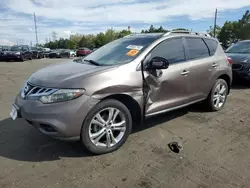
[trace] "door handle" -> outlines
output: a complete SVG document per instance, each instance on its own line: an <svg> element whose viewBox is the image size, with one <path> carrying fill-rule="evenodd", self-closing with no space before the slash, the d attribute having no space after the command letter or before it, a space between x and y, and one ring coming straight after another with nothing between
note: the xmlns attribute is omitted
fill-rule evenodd
<svg viewBox="0 0 250 188"><path fill-rule="evenodd" d="M190 71L188 71L184 70L181 74L181 75L185 75L184 76L188 74L189 74Z"/></svg>
<svg viewBox="0 0 250 188"><path fill-rule="evenodd" d="M213 63L212 66L213 67L215 68L219 65L217 63Z"/></svg>

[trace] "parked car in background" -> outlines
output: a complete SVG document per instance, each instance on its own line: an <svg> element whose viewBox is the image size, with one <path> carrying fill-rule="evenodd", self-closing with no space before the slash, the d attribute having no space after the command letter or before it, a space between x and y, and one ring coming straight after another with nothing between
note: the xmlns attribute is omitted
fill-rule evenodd
<svg viewBox="0 0 250 188"><path fill-rule="evenodd" d="M250 81L250 40L246 40L244 41L240 41L232 45L226 50L226 54L231 58L233 62L232 66L233 74L234 78L239 79L247 80Z"/></svg>
<svg viewBox="0 0 250 188"><path fill-rule="evenodd" d="M4 60L3 59L3 57L4 51L8 51L10 48L10 46L0 46L0 61Z"/></svg>
<svg viewBox="0 0 250 188"><path fill-rule="evenodd" d="M42 48L35 47L31 47L32 57L32 58L36 58L41 59L39 58L44 58L44 52Z"/></svg>
<svg viewBox="0 0 250 188"><path fill-rule="evenodd" d="M61 51L61 55L62 59L63 57L70 58L71 56L71 50L67 49L62 49Z"/></svg>
<svg viewBox="0 0 250 188"><path fill-rule="evenodd" d="M70 56L72 57L76 57L76 51L74 50L70 50Z"/></svg>
<svg viewBox="0 0 250 188"><path fill-rule="evenodd" d="M64 57L69 58L70 58L70 50L62 49L57 49L55 50L51 52L50 51L49 57L52 58L66 58Z"/></svg>
<svg viewBox="0 0 250 188"><path fill-rule="evenodd" d="M6 46L2 45L1 47L0 45L0 52L3 51L8 51L10 48L10 46Z"/></svg>
<svg viewBox="0 0 250 188"><path fill-rule="evenodd" d="M32 53L29 46L25 45L21 45L19 46L12 46L8 51L4 51L3 55L2 56L3 60L7 61L14 60L18 60L22 61L27 60L27 59L32 60Z"/></svg>
<svg viewBox="0 0 250 188"><path fill-rule="evenodd" d="M142 122L145 118L181 108L204 100L210 111L219 111L224 107L229 93L232 80L232 74L231 63L217 40L211 37L195 33L174 31L166 33L130 35L111 42L79 61L46 67L31 75L18 95L12 109L11 116L14 120L18 117L24 118L42 133L56 138L80 140L85 147L93 153L100 154L111 152L122 146L129 136L134 122Z"/></svg>
<svg viewBox="0 0 250 188"><path fill-rule="evenodd" d="M84 56L88 55L89 54L93 52L89 49L87 48L79 48L76 52L77 57Z"/></svg>
<svg viewBox="0 0 250 188"><path fill-rule="evenodd" d="M48 57L51 58L61 58L61 49L55 49L57 50L53 50L50 52L49 53Z"/></svg>
<svg viewBox="0 0 250 188"><path fill-rule="evenodd" d="M43 48L41 49L45 52L51 52L51 49L49 48Z"/></svg>

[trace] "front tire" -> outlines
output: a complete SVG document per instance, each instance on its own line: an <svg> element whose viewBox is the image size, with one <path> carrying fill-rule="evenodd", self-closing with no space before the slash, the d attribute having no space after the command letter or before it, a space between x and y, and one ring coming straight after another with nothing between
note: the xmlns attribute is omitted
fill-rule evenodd
<svg viewBox="0 0 250 188"><path fill-rule="evenodd" d="M105 100L99 103L88 113L82 126L81 133L81 141L84 146L91 152L95 154L103 154L115 151L123 145L129 136L132 128L132 118L130 112L126 106L122 103L116 100L111 99Z"/></svg>
<svg viewBox="0 0 250 188"><path fill-rule="evenodd" d="M218 79L212 89L207 99L207 103L209 108L209 110L213 111L217 111L221 110L224 106L226 102L228 94L228 85L226 81L222 79Z"/></svg>

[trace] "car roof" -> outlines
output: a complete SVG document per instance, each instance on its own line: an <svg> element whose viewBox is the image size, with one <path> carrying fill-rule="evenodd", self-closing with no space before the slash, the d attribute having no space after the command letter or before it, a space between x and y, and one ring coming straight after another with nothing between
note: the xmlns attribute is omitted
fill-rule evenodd
<svg viewBox="0 0 250 188"><path fill-rule="evenodd" d="M127 38L130 37L141 38L153 38L157 39L162 38L169 38L178 36L187 37L192 37L203 38L212 39L218 41L217 39L210 36L209 34L205 33L201 33L188 31L176 30L177 31L172 31L164 33L141 33L128 35L123 38Z"/></svg>

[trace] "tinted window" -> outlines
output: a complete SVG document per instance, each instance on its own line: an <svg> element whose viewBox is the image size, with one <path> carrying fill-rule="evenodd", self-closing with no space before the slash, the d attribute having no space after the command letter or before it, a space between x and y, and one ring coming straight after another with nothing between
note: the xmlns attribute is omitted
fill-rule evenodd
<svg viewBox="0 0 250 188"><path fill-rule="evenodd" d="M204 39L204 40L206 43L209 49L211 57L212 56L214 55L216 51L218 46L218 42L214 40L210 39Z"/></svg>
<svg viewBox="0 0 250 188"><path fill-rule="evenodd" d="M10 51L18 51L22 50L22 47L18 46L12 46L10 49Z"/></svg>
<svg viewBox="0 0 250 188"><path fill-rule="evenodd" d="M195 59L207 57L209 56L209 51L206 45L202 39L200 38L186 38L187 43L189 52L190 59Z"/></svg>
<svg viewBox="0 0 250 188"><path fill-rule="evenodd" d="M242 41L244 42L239 42L235 44L234 44L225 51L228 53L250 53L250 41Z"/></svg>
<svg viewBox="0 0 250 188"><path fill-rule="evenodd" d="M155 47L151 53L151 56L152 58L157 56L162 57L168 60L170 64L172 63L176 63L187 60L186 59L185 56L184 49L181 38L177 38L173 39L170 39L165 41L161 43L156 47Z"/></svg>

